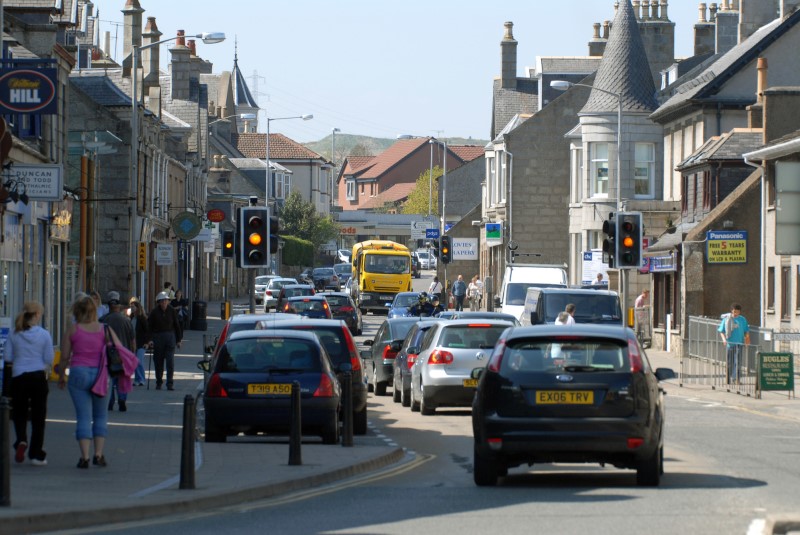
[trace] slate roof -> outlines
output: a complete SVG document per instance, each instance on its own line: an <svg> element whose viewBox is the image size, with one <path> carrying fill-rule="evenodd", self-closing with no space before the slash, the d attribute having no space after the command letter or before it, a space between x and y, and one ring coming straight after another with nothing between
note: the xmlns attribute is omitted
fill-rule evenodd
<svg viewBox="0 0 800 535"><path fill-rule="evenodd" d="M781 20L776 19L761 27L748 38L735 46L725 54L712 57L699 72L690 71L685 77L685 82L677 86L673 95L651 115L651 119L656 120L685 105L693 100L714 97L722 86L743 67L755 59L769 46L796 25L800 20L800 9ZM750 102L755 100L754 94Z"/></svg>
<svg viewBox="0 0 800 535"><path fill-rule="evenodd" d="M622 96L623 112L652 112L658 107L652 75L635 15L630 0L622 0L619 4L608 40L593 86ZM580 114L617 112L619 102L616 96L593 89L587 102Z"/></svg>
<svg viewBox="0 0 800 535"><path fill-rule="evenodd" d="M484 156L485 152L483 146L471 145L448 145L448 149L452 150L460 159L466 163L480 157Z"/></svg>
<svg viewBox="0 0 800 535"><path fill-rule="evenodd" d="M533 114L539 109L538 83L537 79L517 78L516 88L510 89L502 88L500 78L495 78L493 85L493 101L492 105L493 113L491 129L491 139L495 139L497 132L511 121L516 114Z"/></svg>
<svg viewBox="0 0 800 535"><path fill-rule="evenodd" d="M299 143L294 141L282 134L278 133L270 133L270 159L286 160L295 159L318 159L322 161L323 157ZM246 157L253 158L266 158L266 143L265 145L266 134L258 133L234 133L232 136L232 143L236 146L240 153Z"/></svg>
<svg viewBox="0 0 800 535"><path fill-rule="evenodd" d="M416 186L415 182L411 183L402 183L394 184L386 190L358 205L362 209L373 209L382 207L386 202L396 202L404 200L409 196Z"/></svg>
<svg viewBox="0 0 800 535"><path fill-rule="evenodd" d="M131 98L124 92L106 76L83 76L72 74L70 76L70 82L81 91L87 95L91 100L102 106L125 106L130 107L132 103Z"/></svg>
<svg viewBox="0 0 800 535"><path fill-rule="evenodd" d="M232 75L234 97L234 101L237 106L250 106L248 107L259 109L259 107L255 99L250 91L245 79L238 66L238 54L234 59L234 63Z"/></svg>
<svg viewBox="0 0 800 535"><path fill-rule="evenodd" d="M676 166L676 170L683 170L711 162L734 161L743 162L743 154L759 148L763 143L763 130L759 129L735 128L731 132L727 132L722 135L709 138L705 143L686 159Z"/></svg>
<svg viewBox="0 0 800 535"><path fill-rule="evenodd" d="M602 60L602 57L587 56L583 57L574 57L564 56L562 57L552 56L537 57L537 73L562 74L591 74L597 70Z"/></svg>

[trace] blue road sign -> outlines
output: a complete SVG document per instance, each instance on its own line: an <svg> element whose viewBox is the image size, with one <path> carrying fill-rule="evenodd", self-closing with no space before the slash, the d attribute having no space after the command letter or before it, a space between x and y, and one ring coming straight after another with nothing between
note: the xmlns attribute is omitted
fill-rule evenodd
<svg viewBox="0 0 800 535"><path fill-rule="evenodd" d="M440 232L438 228L427 228L426 231L426 239L438 239L440 236Z"/></svg>

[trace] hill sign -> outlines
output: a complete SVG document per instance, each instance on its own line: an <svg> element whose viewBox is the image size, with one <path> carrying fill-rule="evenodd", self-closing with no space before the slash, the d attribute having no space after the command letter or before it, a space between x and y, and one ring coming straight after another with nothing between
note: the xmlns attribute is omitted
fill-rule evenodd
<svg viewBox="0 0 800 535"><path fill-rule="evenodd" d="M0 69L0 114L15 114L20 113L37 115L42 114L57 114L57 73L56 69Z"/></svg>

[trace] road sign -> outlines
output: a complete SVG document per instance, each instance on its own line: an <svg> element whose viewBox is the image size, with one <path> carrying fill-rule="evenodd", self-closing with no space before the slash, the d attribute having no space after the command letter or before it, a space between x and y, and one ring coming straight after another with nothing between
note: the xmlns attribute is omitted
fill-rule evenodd
<svg viewBox="0 0 800 535"><path fill-rule="evenodd" d="M426 221L411 221L411 239L426 239L426 231L429 223Z"/></svg>
<svg viewBox="0 0 800 535"><path fill-rule="evenodd" d="M438 228L427 228L425 232L425 238L428 239L438 239L440 236L440 232Z"/></svg>
<svg viewBox="0 0 800 535"><path fill-rule="evenodd" d="M147 243L143 242L138 242L138 271L147 271Z"/></svg>

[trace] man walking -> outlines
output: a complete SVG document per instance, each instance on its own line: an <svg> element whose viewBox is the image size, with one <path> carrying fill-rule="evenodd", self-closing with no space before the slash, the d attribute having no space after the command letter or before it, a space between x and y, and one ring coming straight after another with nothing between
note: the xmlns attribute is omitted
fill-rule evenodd
<svg viewBox="0 0 800 535"><path fill-rule="evenodd" d="M177 313L174 308L170 306L170 298L166 292L160 292L156 298L157 304L148 317L148 323L152 337L154 351L153 356L156 374L156 391L162 388L164 368L166 363L167 376L166 381L168 390L174 390L173 380L174 372L174 355L176 347L180 349L182 337L182 330Z"/></svg>
<svg viewBox="0 0 800 535"><path fill-rule="evenodd" d="M463 275L459 274L456 281L453 285L452 292L455 299L455 311L463 311L463 304L467 291L467 286L463 279Z"/></svg>
<svg viewBox="0 0 800 535"><path fill-rule="evenodd" d="M109 313L103 318L102 322L109 326L116 334L123 346L135 353L134 335L131 320L122 311L119 292L111 291L107 295L107 302L109 309ZM118 398L119 411L124 413L127 409L127 392L121 392L119 388L119 378L113 378L112 383L108 406L108 410L113 410L115 402Z"/></svg>
<svg viewBox="0 0 800 535"><path fill-rule="evenodd" d="M741 314L741 305L737 303L731 304L731 313L723 315L722 320L718 328L722 340L726 345L727 367L727 384L739 384L739 366L742 358L744 347L750 344L750 339L748 322Z"/></svg>

